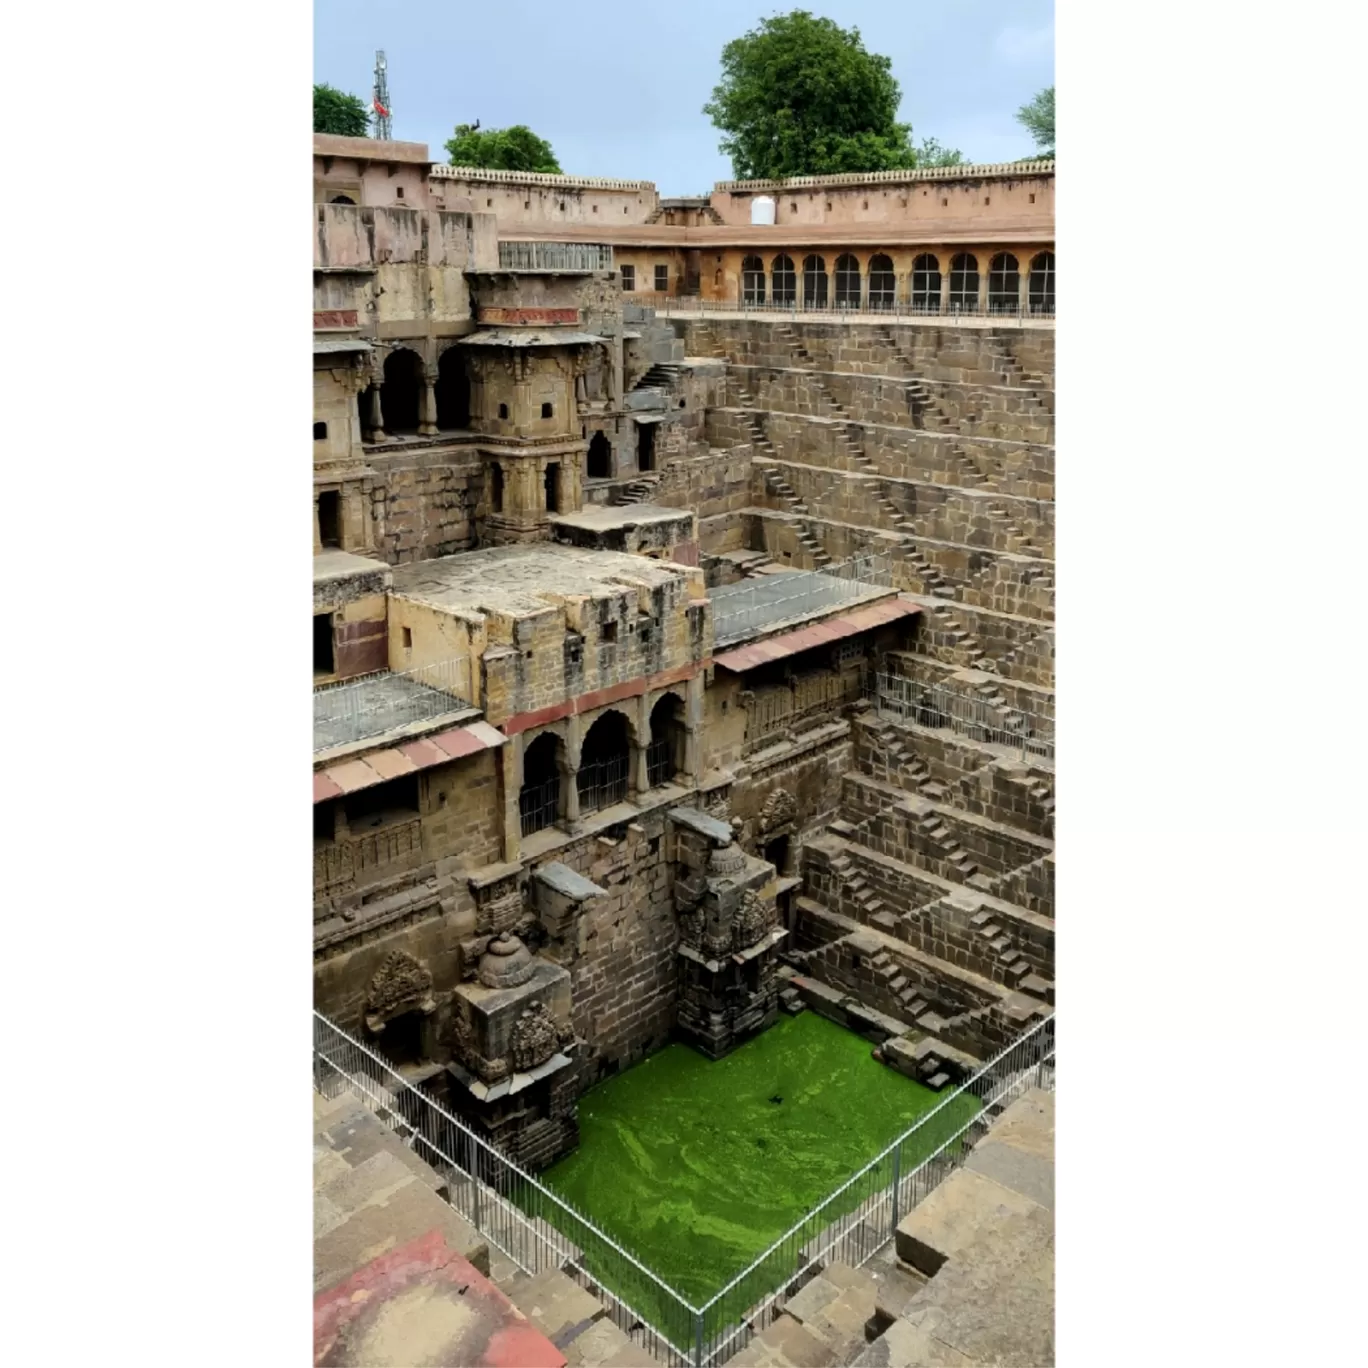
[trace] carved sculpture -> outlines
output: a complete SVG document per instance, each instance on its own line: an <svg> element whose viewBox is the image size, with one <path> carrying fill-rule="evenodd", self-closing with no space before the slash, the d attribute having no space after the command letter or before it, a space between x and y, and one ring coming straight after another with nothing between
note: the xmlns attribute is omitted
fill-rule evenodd
<svg viewBox="0 0 1368 1368"><path fill-rule="evenodd" d="M777 788L770 794L761 811L759 818L759 830L763 833L767 834L794 822L797 816L797 804L791 793L783 788Z"/></svg>
<svg viewBox="0 0 1368 1368"><path fill-rule="evenodd" d="M509 1041L509 1052L513 1069L524 1073L542 1064L554 1054L560 1045L561 1033L548 1007L543 1002L535 1002L522 1012L512 1028Z"/></svg>
<svg viewBox="0 0 1368 1368"><path fill-rule="evenodd" d="M479 963L478 978L480 983L490 988L504 988L516 986L529 980L534 972L532 957L518 937L509 933L504 933L491 940Z"/></svg>
<svg viewBox="0 0 1368 1368"><path fill-rule="evenodd" d="M735 917L733 924L733 948L738 951L748 948L760 940L774 926L775 914L773 905L765 902L752 890L748 890L743 897L742 904Z"/></svg>
<svg viewBox="0 0 1368 1368"><path fill-rule="evenodd" d="M383 962L370 982L367 1001L367 1015L382 1023L406 1011L417 1008L427 1010L433 981L431 972L412 955L404 950L393 950Z"/></svg>

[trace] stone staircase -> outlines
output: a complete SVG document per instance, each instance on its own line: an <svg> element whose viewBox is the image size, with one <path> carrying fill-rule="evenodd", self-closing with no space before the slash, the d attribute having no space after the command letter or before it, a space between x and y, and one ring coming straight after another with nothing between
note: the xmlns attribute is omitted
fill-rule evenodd
<svg viewBox="0 0 1368 1368"><path fill-rule="evenodd" d="M796 528L797 540L810 557L815 568L819 570L833 563L833 559L824 549L806 520L810 515L809 508L780 472L772 466L760 467L767 488L782 501L787 511L796 515L801 519Z"/></svg>
<svg viewBox="0 0 1368 1368"><path fill-rule="evenodd" d="M989 518L994 522L1006 533L1009 549L1016 552L1032 553L1038 556L1043 554L1040 548L1025 531L1020 528L1005 505L996 501L991 501L986 505Z"/></svg>
<svg viewBox="0 0 1368 1368"><path fill-rule="evenodd" d="M954 663L987 672L996 672L995 662L991 661L974 636L957 616L943 602L928 606L939 630L950 638L954 651L965 659Z"/></svg>
<svg viewBox="0 0 1368 1368"><path fill-rule="evenodd" d="M640 1368L662 1362L652 1356L642 1344L636 1342L611 1319L604 1305L563 1271L551 1268L534 1276L518 1272L498 1283L515 1307L564 1355L568 1368Z"/></svg>
<svg viewBox="0 0 1368 1368"><path fill-rule="evenodd" d="M650 501L658 487L661 478L657 473L641 477L615 492L611 500L612 506L626 506Z"/></svg>
<svg viewBox="0 0 1368 1368"><path fill-rule="evenodd" d="M1011 988L1018 988L1032 972L1031 966L989 911L985 909L974 914L969 920L970 927L976 938L982 942L981 952L986 961L995 962L1002 975L1002 981Z"/></svg>
<svg viewBox="0 0 1368 1368"><path fill-rule="evenodd" d="M960 875L964 882L969 883L978 875L978 866L959 844L938 812L932 811L917 818L917 827L939 851L942 859Z"/></svg>
<svg viewBox="0 0 1368 1368"><path fill-rule="evenodd" d="M633 392L649 388L672 388L676 386L683 370L682 366L676 363L664 363L656 362L632 386Z"/></svg>

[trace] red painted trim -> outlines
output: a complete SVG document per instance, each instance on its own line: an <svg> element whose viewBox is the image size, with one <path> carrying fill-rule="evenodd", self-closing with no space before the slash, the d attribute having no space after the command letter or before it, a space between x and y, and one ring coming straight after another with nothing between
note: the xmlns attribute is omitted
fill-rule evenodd
<svg viewBox="0 0 1368 1368"><path fill-rule="evenodd" d="M504 735L511 737L527 730L582 713L631 697L638 697L652 690L687 680L702 672L711 662L693 663L641 679L629 681L585 694L573 699L541 709L512 716L498 726Z"/></svg>

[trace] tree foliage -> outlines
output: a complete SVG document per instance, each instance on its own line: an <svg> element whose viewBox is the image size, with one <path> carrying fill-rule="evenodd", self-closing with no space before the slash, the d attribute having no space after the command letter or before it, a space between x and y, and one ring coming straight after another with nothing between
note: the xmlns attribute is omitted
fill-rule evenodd
<svg viewBox="0 0 1368 1368"><path fill-rule="evenodd" d="M856 28L844 30L831 20L798 10L762 20L757 28L725 45L722 55L722 77L704 111L723 134L721 150L730 156L737 179L756 179L912 168L917 162L909 125L896 121L901 94L888 57L867 52Z"/></svg>
<svg viewBox="0 0 1368 1368"><path fill-rule="evenodd" d="M1037 93L1030 102L1019 109L1016 118L1029 132L1038 149L1036 156L1053 158L1055 154L1055 90L1053 85Z"/></svg>
<svg viewBox="0 0 1368 1368"><path fill-rule="evenodd" d="M465 123L455 128L453 137L445 145L451 165L515 171L560 174L562 169L549 142L539 137L526 126L516 125L501 129L481 129Z"/></svg>
<svg viewBox="0 0 1368 1368"><path fill-rule="evenodd" d="M313 132L355 137L366 137L369 133L369 118L365 103L357 96L348 94L330 85L315 83L313 87Z"/></svg>
<svg viewBox="0 0 1368 1368"><path fill-rule="evenodd" d="M959 166L965 164L965 159L958 149L944 148L935 138L928 138L923 140L916 152L916 164L917 168Z"/></svg>

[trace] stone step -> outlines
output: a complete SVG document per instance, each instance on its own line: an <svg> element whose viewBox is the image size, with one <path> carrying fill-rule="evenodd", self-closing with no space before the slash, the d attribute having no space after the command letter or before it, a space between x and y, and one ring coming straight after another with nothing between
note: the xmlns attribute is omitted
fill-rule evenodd
<svg viewBox="0 0 1368 1368"><path fill-rule="evenodd" d="M534 1276L520 1275L508 1282L504 1290L513 1303L557 1348L562 1349L589 1328L605 1318L608 1313L602 1303L559 1269L549 1269Z"/></svg>

